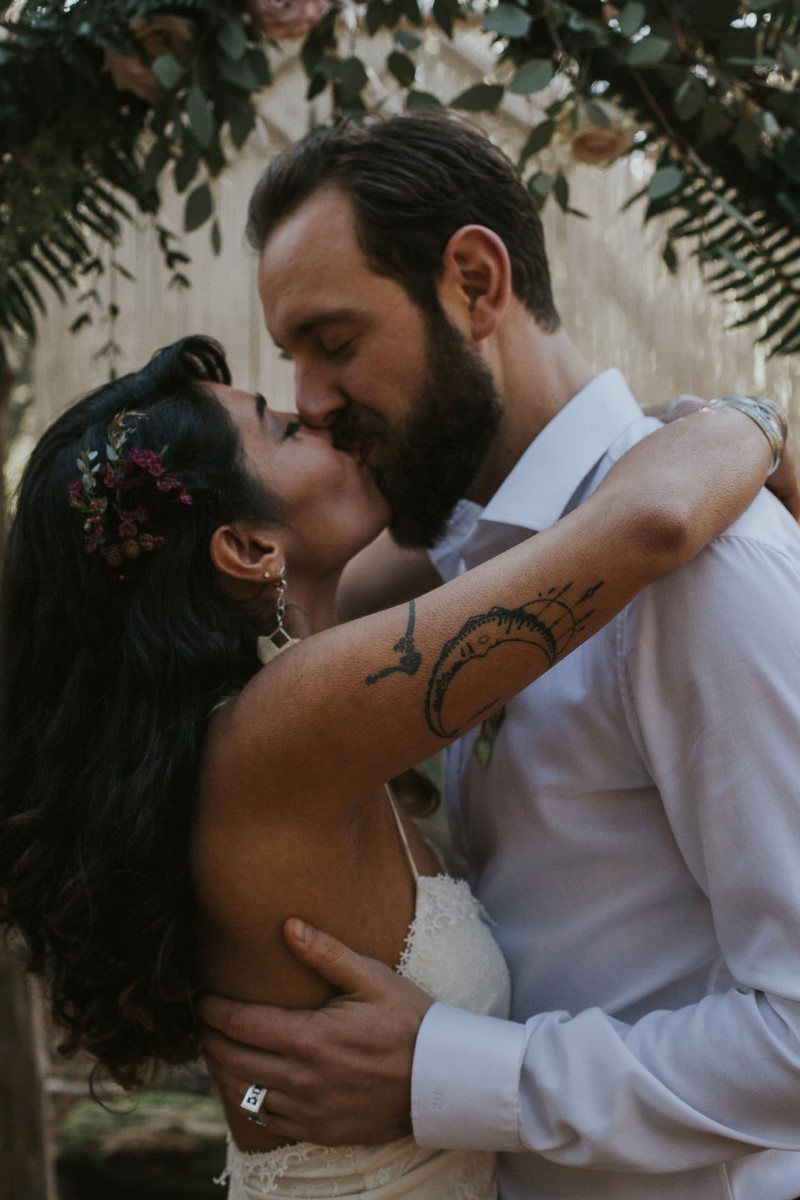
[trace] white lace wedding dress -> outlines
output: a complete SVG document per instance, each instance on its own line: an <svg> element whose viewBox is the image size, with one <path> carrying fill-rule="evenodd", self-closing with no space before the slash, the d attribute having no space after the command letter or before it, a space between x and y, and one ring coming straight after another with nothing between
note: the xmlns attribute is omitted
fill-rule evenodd
<svg viewBox="0 0 800 1200"><path fill-rule="evenodd" d="M328 1148L308 1143L298 1143L267 1152L243 1152L229 1139L227 1168L219 1182L229 1184L228 1200L261 1200L265 1197L301 1200L347 1200L357 1197L361 1200L495 1200L494 1155L478 1152L432 1150L419 1147L411 1136L382 1146L355 1146ZM507 1018L510 998L510 981L506 964L490 932L484 912L465 882L443 875L419 877L399 819L397 824L416 883L415 913L397 971L413 981L438 1000L476 1012Z"/></svg>

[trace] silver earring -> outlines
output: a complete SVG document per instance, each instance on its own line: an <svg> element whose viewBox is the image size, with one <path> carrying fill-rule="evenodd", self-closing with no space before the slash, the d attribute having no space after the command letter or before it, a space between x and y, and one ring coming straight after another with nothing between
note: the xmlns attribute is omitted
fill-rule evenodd
<svg viewBox="0 0 800 1200"><path fill-rule="evenodd" d="M286 569L283 565L278 574L277 584L276 615L277 626L272 633L258 639L259 655L265 663L294 644L298 639L293 638L286 629L284 621L286 608ZM264 572L264 579L270 579L270 572Z"/></svg>

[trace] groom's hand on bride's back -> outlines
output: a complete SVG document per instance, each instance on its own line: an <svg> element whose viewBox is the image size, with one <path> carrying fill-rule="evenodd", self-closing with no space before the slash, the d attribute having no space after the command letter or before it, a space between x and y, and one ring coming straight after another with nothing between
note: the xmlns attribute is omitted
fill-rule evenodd
<svg viewBox="0 0 800 1200"><path fill-rule="evenodd" d="M217 1086L233 1106L238 1106L250 1084L269 1088L259 1119L264 1128L277 1137L331 1145L382 1143L411 1133L410 1086L414 1046L421 1021L432 1001L426 993L379 962L360 956L330 936L290 918L285 927L286 941L296 956L336 987L341 993L319 1010L292 1009L206 997L200 1004L202 1046Z"/></svg>

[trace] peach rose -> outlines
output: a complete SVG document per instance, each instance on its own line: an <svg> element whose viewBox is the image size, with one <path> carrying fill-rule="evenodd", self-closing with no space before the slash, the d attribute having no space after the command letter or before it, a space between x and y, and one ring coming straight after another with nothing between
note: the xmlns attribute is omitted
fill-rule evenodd
<svg viewBox="0 0 800 1200"><path fill-rule="evenodd" d="M605 126L593 121L583 105L579 106L577 121L573 119L573 112L566 113L559 122L559 133L569 143L571 156L576 162L605 168L621 155L631 144L635 128L632 121L615 105L606 100L594 99L591 103L602 111L609 123Z"/></svg>
<svg viewBox="0 0 800 1200"><path fill-rule="evenodd" d="M112 79L117 90L131 92L152 104L157 99L160 89L159 84L149 65L136 55L126 55L113 51L106 51L103 68L110 72Z"/></svg>
<svg viewBox="0 0 800 1200"><path fill-rule="evenodd" d="M111 74L114 84L118 90L132 92L151 103L155 102L159 94L160 86L147 61L166 54L176 54L193 37L194 27L191 22L178 17L158 16L149 20L137 19L131 21L130 26L133 35L142 47L142 53L127 55L109 50L104 57L104 66Z"/></svg>
<svg viewBox="0 0 800 1200"><path fill-rule="evenodd" d="M279 41L303 36L323 17L330 7L330 0L245 0L244 7L254 26L266 36Z"/></svg>
<svg viewBox="0 0 800 1200"><path fill-rule="evenodd" d="M135 38L139 41L147 55L151 60L162 55L178 53L193 36L194 28L190 21L174 16L156 16L149 19L136 19L131 22L131 29Z"/></svg>

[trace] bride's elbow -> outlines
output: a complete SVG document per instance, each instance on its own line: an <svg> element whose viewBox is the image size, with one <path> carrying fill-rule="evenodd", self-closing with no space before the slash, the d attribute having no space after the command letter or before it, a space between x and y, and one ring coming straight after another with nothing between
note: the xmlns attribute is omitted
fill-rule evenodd
<svg viewBox="0 0 800 1200"><path fill-rule="evenodd" d="M656 578L684 564L696 553L699 547L696 530L685 507L677 500L673 502L654 501L643 498L635 503L633 511L629 515L631 523L631 542L645 569L646 575Z"/></svg>

